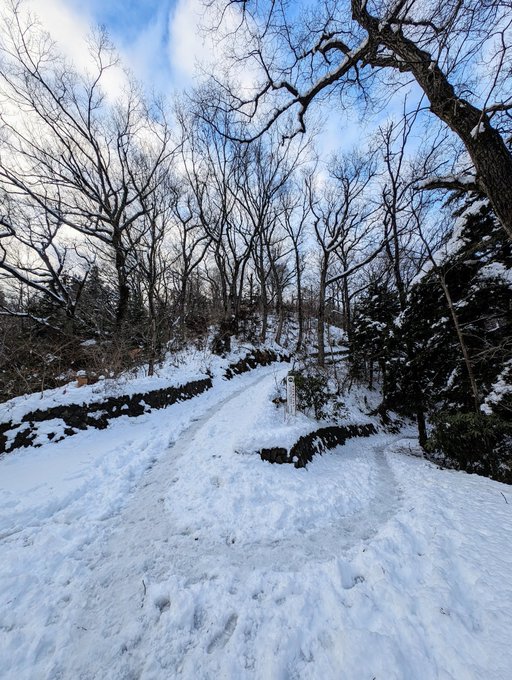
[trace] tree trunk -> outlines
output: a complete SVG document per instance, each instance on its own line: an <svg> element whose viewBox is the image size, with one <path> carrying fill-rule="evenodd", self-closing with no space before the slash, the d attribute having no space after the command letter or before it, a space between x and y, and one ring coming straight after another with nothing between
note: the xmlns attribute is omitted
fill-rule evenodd
<svg viewBox="0 0 512 680"><path fill-rule="evenodd" d="M119 296L117 308L116 313L116 325L118 328L122 326L126 319L128 312L128 306L130 294L130 290L129 287L125 281L119 281Z"/></svg>
<svg viewBox="0 0 512 680"><path fill-rule="evenodd" d="M303 340L303 328L304 324L303 313L302 287L300 257L297 246L295 246L295 261L297 281L297 302L298 324L298 334L296 348L296 353L301 349Z"/></svg>
<svg viewBox="0 0 512 680"><path fill-rule="evenodd" d="M350 342L351 336L351 318L350 301L350 297L348 283L348 277L344 277L342 281L342 293L343 315L343 329L347 336L348 341Z"/></svg>
<svg viewBox="0 0 512 680"><path fill-rule="evenodd" d="M281 338L283 329L284 319L284 308L282 291L278 285L276 290L277 300L277 306L278 322L277 329L275 337L275 341L277 344L281 344Z"/></svg>
<svg viewBox="0 0 512 680"><path fill-rule="evenodd" d="M390 217L392 229L393 247L394 251L392 260L395 282L399 296L400 310L403 311L406 305L406 292L401 270L400 253L400 245L398 233L398 228L396 216L396 209L394 206L393 211Z"/></svg>
<svg viewBox="0 0 512 680"><path fill-rule="evenodd" d="M444 293L449 309L454 325L465 364L472 393L475 412L479 414L480 406L479 392L473 369L473 367L465 340L451 296L444 277L442 273L438 271L438 277Z"/></svg>
<svg viewBox="0 0 512 680"><path fill-rule="evenodd" d="M370 37L381 43L401 60L390 58L386 64L380 57L369 58L369 63L376 66L386 65L412 74L429 100L431 111L451 128L464 144L474 164L477 175L477 180L488 197L497 216L508 236L512 239L512 156L499 132L491 126L489 118L485 112L473 106L467 101L456 95L455 90L432 56L427 52L421 49L400 30L396 31L388 25L380 27L378 20L368 14L361 4L353 0L353 9L354 17L368 32ZM356 4L360 6L354 10Z"/></svg>
<svg viewBox="0 0 512 680"><path fill-rule="evenodd" d="M427 435L425 414L423 409L419 404L416 409L416 418L418 433L418 440L421 447L424 448L427 442Z"/></svg>
<svg viewBox="0 0 512 680"><path fill-rule="evenodd" d="M118 282L118 295L119 295L116 312L116 325L118 329L123 324L127 317L130 292L126 274L126 253L121 242L120 233L114 232L112 243L115 255L115 265Z"/></svg>
<svg viewBox="0 0 512 680"><path fill-rule="evenodd" d="M249 303L252 308L254 293L254 277L252 273L249 276Z"/></svg>
<svg viewBox="0 0 512 680"><path fill-rule="evenodd" d="M317 327L318 360L318 364L321 368L325 366L325 353L324 349L325 339L325 302L326 286L327 268L325 263L323 263L321 272L318 304Z"/></svg>
<svg viewBox="0 0 512 680"><path fill-rule="evenodd" d="M179 293L178 307L179 321L179 329L180 339L183 343L185 341L186 333L185 319L186 313L187 286L187 280L184 276L181 283L181 289Z"/></svg>
<svg viewBox="0 0 512 680"><path fill-rule="evenodd" d="M156 329L156 321L155 317L151 314L150 325L149 347L148 376L154 376L154 370L157 356L156 345L157 336Z"/></svg>

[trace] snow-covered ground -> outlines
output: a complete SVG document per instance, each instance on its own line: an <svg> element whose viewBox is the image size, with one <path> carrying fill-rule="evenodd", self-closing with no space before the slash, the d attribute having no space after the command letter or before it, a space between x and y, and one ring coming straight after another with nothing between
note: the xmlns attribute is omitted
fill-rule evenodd
<svg viewBox="0 0 512 680"><path fill-rule="evenodd" d="M313 460L306 470L263 463L254 452L261 446L290 442L312 425L302 418L287 424L268 398L288 366L261 368L227 382L217 380L212 390L191 400L135 419L119 418L105 431L86 431L59 443L13 453L0 458L0 677L12 679L116 679L265 680L298 679L509 680L512 666L512 494L509 487L487 479L438 469L415 455L414 442L387 435L349 441L347 445Z"/></svg>
<svg viewBox="0 0 512 680"><path fill-rule="evenodd" d="M216 356L208 350L197 350L190 346L181 351L170 353L162 363L156 367L154 376L147 376L147 365L143 365L112 378L103 378L95 383L78 387L76 379L56 388L22 395L0 404L0 422L12 421L16 423L21 421L26 414L37 410L72 404L89 404L93 402L100 402L108 397L141 393L184 384L210 376L220 376L231 362L235 362L253 349L252 345L239 344L234 338L233 351L224 357ZM279 351L283 349L275 345L268 344L264 346Z"/></svg>

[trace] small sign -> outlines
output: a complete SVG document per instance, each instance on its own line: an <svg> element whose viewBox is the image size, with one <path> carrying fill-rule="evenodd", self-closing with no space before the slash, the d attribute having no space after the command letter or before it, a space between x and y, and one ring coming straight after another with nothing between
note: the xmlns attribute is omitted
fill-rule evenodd
<svg viewBox="0 0 512 680"><path fill-rule="evenodd" d="M295 379L293 375L287 375L287 412L289 415L296 416L296 392Z"/></svg>

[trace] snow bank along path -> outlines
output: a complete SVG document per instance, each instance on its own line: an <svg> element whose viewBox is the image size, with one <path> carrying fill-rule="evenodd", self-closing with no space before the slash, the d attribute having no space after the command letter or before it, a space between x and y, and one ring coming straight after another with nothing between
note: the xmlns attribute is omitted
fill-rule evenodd
<svg viewBox="0 0 512 680"><path fill-rule="evenodd" d="M282 426L268 398L276 377L286 374L286 367L256 370L193 400L112 428L75 437L75 459L67 442L21 453L0 461L0 484L12 483L13 493L2 495L0 610L0 676L8 678L89 679L299 679L509 679L512 665L510 607L512 603L512 500L509 488L491 480L438 469L424 461L396 453L396 437L378 436L352 442L315 460L304 470L264 463L251 450L259 435ZM20 479L34 464L40 478ZM180 435L169 449L171 429ZM64 452L71 457L63 475Z"/></svg>

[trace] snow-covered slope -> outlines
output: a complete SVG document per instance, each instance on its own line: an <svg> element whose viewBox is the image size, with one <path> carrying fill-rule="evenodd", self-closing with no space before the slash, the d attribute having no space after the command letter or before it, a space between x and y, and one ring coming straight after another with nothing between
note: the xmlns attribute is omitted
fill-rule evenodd
<svg viewBox="0 0 512 680"><path fill-rule="evenodd" d="M55 388L16 397L0 404L0 423L9 421L20 422L24 416L34 411L73 404L88 404L123 395L132 395L184 384L211 376L221 376L231 362L235 362L253 350L253 345L246 345L233 341L233 351L223 357L214 355L208 350L197 350L190 346L178 352L169 353L165 360L156 368L153 376L147 376L147 365L143 365L112 378L104 378L95 383L78 387L76 380ZM277 353L283 350L279 347L269 343L261 349L274 349Z"/></svg>
<svg viewBox="0 0 512 680"><path fill-rule="evenodd" d="M252 452L261 444L288 443L307 427L303 420L286 424L267 398L287 367L265 367L222 383L194 399L136 419L121 418L104 431L85 432L58 444L20 451L0 459L0 674L1 678L96 679L307 679L509 679L512 662L512 496L508 487L487 479L439 469L401 450L415 448L386 434L355 441L315 460L305 469L269 465Z"/></svg>

